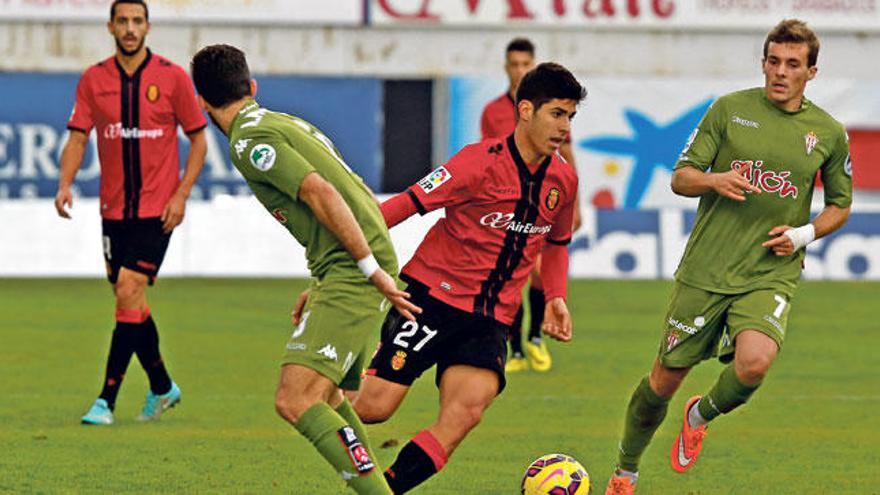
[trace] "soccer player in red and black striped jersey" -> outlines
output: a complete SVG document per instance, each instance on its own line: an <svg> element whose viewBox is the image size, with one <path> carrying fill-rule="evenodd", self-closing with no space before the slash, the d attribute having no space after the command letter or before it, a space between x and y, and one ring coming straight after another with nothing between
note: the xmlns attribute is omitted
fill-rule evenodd
<svg viewBox="0 0 880 495"><path fill-rule="evenodd" d="M505 385L506 336L521 302L521 291L539 255L543 256L542 270L547 301L543 327L546 334L565 342L571 338L573 325L565 302L569 251L578 176L556 153L570 131L570 122L586 92L569 71L556 63L541 64L523 78L517 92L518 123L513 134L466 146L443 166L381 206L389 228L415 214L445 208L446 215L433 226L401 273L414 303L424 310L413 322L390 312L383 326L380 344L353 407L365 422L383 422L395 412L415 379L436 363L436 380L440 395L439 418L405 445L385 475L394 493L404 493L438 472Z"/></svg>
<svg viewBox="0 0 880 495"><path fill-rule="evenodd" d="M498 138L506 137L514 131L517 120L517 111L515 101L516 91L523 76L534 67L535 55L535 47L528 38L514 38L506 47L504 68L509 82L507 91L486 105L481 116L481 139ZM523 311L521 306L511 327L509 340L512 354L506 365L506 372L526 371L530 366L537 371L549 371L552 365L552 359L546 345L541 338L541 327L545 296L541 277L539 259L530 275L529 304L531 314L529 331L525 352L522 343L522 329ZM575 164L571 146L570 134L559 148L560 156L574 168ZM573 231L580 227L579 203L575 202Z"/></svg>
<svg viewBox="0 0 880 495"><path fill-rule="evenodd" d="M168 375L159 351L158 333L146 301L145 288L153 283L163 260L172 230L183 221L186 200L203 166L206 150L204 130L207 122L198 105L191 81L183 69L145 47L145 38L150 28L148 8L142 0L116 0L111 4L108 28L116 43L115 55L87 69L79 81L74 109L68 123L69 138L62 152L60 177L55 206L60 217L71 218L68 209L73 203L72 183L82 163L91 128L96 130L101 173L100 194L104 253L108 278L113 285L116 302L116 325L107 362L103 388L99 397L81 420L88 424L112 424L116 397L132 354L136 354L149 378L150 388L140 420L158 419L163 411L180 401L180 390ZM191 143L184 173L180 179L177 126L182 126Z"/></svg>

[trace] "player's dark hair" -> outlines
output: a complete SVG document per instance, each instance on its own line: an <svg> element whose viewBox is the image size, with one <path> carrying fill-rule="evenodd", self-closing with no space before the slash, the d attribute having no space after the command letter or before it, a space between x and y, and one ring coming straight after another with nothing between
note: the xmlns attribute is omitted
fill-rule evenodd
<svg viewBox="0 0 880 495"><path fill-rule="evenodd" d="M144 9L145 15L145 19L149 22L149 12L148 7L144 0L114 0L110 8L110 21L113 21L115 17L115 9L117 5L122 4L132 4L141 5Z"/></svg>
<svg viewBox="0 0 880 495"><path fill-rule="evenodd" d="M808 46L807 66L811 67L815 66L817 62L820 46L819 40L813 31L809 28L805 22L797 19L784 19L769 32L763 46L763 56L766 60L768 53L768 48L770 43L804 43Z"/></svg>
<svg viewBox="0 0 880 495"><path fill-rule="evenodd" d="M527 52L534 57L535 52L535 48L533 44L528 38L516 38L509 42L506 49L506 54L514 51L519 52Z"/></svg>
<svg viewBox="0 0 880 495"><path fill-rule="evenodd" d="M575 100L578 104L586 97L587 91L567 69L559 64L550 62L540 64L523 77L517 89L516 98L517 105L521 101L526 100L531 101L536 111L544 104L553 99L566 99Z"/></svg>
<svg viewBox="0 0 880 495"><path fill-rule="evenodd" d="M251 95L250 82L251 78L245 55L242 51L235 47L224 44L206 46L195 54L191 62L191 75L198 94L213 107L220 108Z"/></svg>

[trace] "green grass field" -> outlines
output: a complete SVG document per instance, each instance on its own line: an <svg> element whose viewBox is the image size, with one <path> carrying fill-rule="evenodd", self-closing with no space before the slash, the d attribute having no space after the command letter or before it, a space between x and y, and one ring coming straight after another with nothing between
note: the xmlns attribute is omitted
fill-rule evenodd
<svg viewBox="0 0 880 495"><path fill-rule="evenodd" d="M163 352L173 377L183 389L183 403L155 424L140 424L133 420L142 405L147 380L134 359L117 403L116 424L111 427L85 427L77 422L98 393L113 322L113 303L108 285L101 280L9 279L0 283L0 492L56 493L61 492L281 493L316 494L344 492L343 483L305 440L275 415L273 401L280 355L290 331L287 313L305 281L267 280L164 279L150 291L151 306L160 331ZM706 392L722 367L712 360L695 369L671 404L669 415L643 458L639 494L880 494L880 371L877 303L880 285L865 283L803 283L793 308L787 345L763 386L747 406L714 422L698 465L686 475L676 475L668 466L668 448L679 426L683 402L690 394ZM614 462L623 412L635 383L645 374L655 353L670 285L666 282L578 281L571 284L570 301L575 323L575 340L568 345L552 344L555 362L552 372L510 375L508 387L443 471L415 493L438 494L517 494L523 470L534 457L559 450L576 456L593 476L593 493L601 493ZM418 382L394 418L369 430L374 447L391 437L403 443L434 419L438 401L431 371ZM398 448L378 449L379 464L387 466L394 458Z"/></svg>

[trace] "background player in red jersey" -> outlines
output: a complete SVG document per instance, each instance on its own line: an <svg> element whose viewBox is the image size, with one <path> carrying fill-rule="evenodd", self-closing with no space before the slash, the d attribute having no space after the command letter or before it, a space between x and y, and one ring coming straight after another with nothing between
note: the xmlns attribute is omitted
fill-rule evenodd
<svg viewBox="0 0 880 495"><path fill-rule="evenodd" d="M515 38L507 45L505 59L505 69L509 82L508 90L485 106L481 116L481 139L496 138L505 138L514 132L517 120L517 111L515 103L516 92L521 79L535 64L535 49L532 42L525 38ZM540 258L530 276L529 305L531 314L529 332L525 352L522 343L522 330L523 310L521 306L512 325L509 338L512 355L505 368L506 373L527 370L529 366L538 371L548 371L553 364L548 348L541 338L541 327L545 298L541 276L540 275ZM575 162L571 147L570 135L568 135L558 151L562 158L574 168ZM577 230L581 224L579 204L576 200L573 224L573 230Z"/></svg>
<svg viewBox="0 0 880 495"><path fill-rule="evenodd" d="M148 8L142 0L115 0L111 6L108 28L116 43L115 55L87 69L78 83L75 107L68 124L70 135L62 153L59 183L55 206L60 217L71 218L67 209L73 205L72 182L81 165L91 129L96 128L101 169L100 197L104 253L109 281L113 284L116 301L116 325L111 342L103 388L99 397L81 420L88 424L112 424L115 400L132 354L137 355L149 378L150 388L139 420L158 419L163 411L180 401L180 390L168 375L159 351L158 333L146 301L145 288L155 280L173 229L183 221L187 197L203 166L206 150L204 131L206 121L196 101L191 81L183 69L146 49L144 42L150 28ZM180 180L177 130L179 124L192 142L184 174Z"/></svg>
<svg viewBox="0 0 880 495"><path fill-rule="evenodd" d="M567 282L568 252L577 188L577 174L555 153L567 137L576 108L587 93L570 72L558 64L541 64L523 78L517 92L518 121L514 133L505 138L489 139L463 148L440 168L381 206L389 228L415 214L445 207L447 215L431 228L409 263L403 269L400 277L408 282L413 303L424 309L414 322L390 312L383 326L380 346L373 359L354 407L365 422L383 422L395 412L415 379L435 364L441 404L438 419L405 445L385 475L394 493L404 493L438 472L505 385L504 372L507 333L521 302L521 290L541 252L547 302L543 325L545 333L565 342L572 337L572 324L565 300Z"/></svg>

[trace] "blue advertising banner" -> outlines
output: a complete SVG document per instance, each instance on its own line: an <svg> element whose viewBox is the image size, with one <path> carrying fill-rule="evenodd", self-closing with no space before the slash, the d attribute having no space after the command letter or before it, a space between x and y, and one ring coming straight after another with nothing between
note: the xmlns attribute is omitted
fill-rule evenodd
<svg viewBox="0 0 880 495"><path fill-rule="evenodd" d="M56 192L60 155L67 136L66 124L73 105L78 74L0 73L0 85L11 98L6 98L0 108L0 198L52 198ZM341 151L348 164L376 191L381 187L382 140L381 115L382 83L380 79L271 76L256 76L258 83L258 101L271 109L297 115L311 122L321 129ZM227 139L213 126L208 127L208 151L205 167L192 194L193 199L214 197L219 194L249 194L249 189L227 158ZM100 171L94 133L90 136L90 144L75 183L76 190L82 197L95 197L98 193ZM188 139L180 132L181 167L188 151Z"/></svg>

